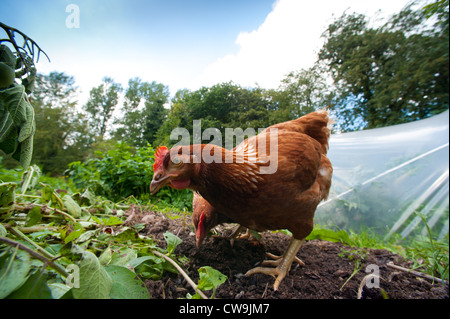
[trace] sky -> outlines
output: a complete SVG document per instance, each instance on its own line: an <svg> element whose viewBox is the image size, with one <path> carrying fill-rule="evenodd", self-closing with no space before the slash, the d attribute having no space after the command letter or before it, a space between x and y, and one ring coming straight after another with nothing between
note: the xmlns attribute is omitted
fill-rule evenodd
<svg viewBox="0 0 450 319"><path fill-rule="evenodd" d="M180 89L186 88L192 90L228 81L247 87L277 88L285 75L292 71L312 67L323 42L321 35L329 24L345 11L349 13L358 12L378 21L400 11L410 0L308 0L79 0L0 0L0 21L23 32L37 42L50 58L50 63L42 55L37 65L38 72L46 74L53 71L63 72L74 77L79 90L81 103L87 100L90 89L101 84L102 77L109 76L126 88L129 78L139 77L144 81L154 81L169 86L171 97ZM0 28L0 36L5 37L4 32Z"/></svg>

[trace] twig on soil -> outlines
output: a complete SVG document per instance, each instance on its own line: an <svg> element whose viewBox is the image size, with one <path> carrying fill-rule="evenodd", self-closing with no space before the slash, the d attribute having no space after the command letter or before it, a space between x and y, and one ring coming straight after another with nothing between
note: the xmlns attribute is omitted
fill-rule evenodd
<svg viewBox="0 0 450 319"><path fill-rule="evenodd" d="M442 284L444 284L442 283L448 284L448 281L423 273L419 272L396 265L391 262L388 262L386 265L391 268L405 272L408 272L420 277L430 279L428 280L436 281Z"/></svg>
<svg viewBox="0 0 450 319"><path fill-rule="evenodd" d="M267 282L265 288L264 292L263 293L261 298L263 299L265 297L267 290L269 282Z"/></svg>
<svg viewBox="0 0 450 319"><path fill-rule="evenodd" d="M381 277L377 275L372 273L367 275L361 280L358 290L357 299L361 299L362 297L362 293L363 289L367 282L367 280L372 279L380 278Z"/></svg>
<svg viewBox="0 0 450 319"><path fill-rule="evenodd" d="M154 250L152 250L153 253L158 256L163 258L172 264L183 276L186 280L197 293L204 299L209 299L197 286L192 280L177 263L167 256Z"/></svg>

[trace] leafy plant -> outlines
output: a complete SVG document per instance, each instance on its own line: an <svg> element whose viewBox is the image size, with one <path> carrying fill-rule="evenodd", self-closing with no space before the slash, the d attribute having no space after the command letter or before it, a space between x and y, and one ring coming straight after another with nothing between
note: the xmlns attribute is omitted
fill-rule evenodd
<svg viewBox="0 0 450 319"><path fill-rule="evenodd" d="M33 89L36 73L36 69L34 65L35 53L37 54L36 58L38 59L41 52L47 56L35 42L23 33L0 22L0 27L6 32L7 38L0 38L0 149L20 162L23 167L27 168L31 161L33 146L33 137L35 130L35 125L34 111L29 101L27 96ZM19 46L16 41L16 35L20 35L23 40L23 45ZM14 48L14 54L9 47L4 43L9 43ZM15 82L15 78L21 79L20 85Z"/></svg>
<svg viewBox="0 0 450 319"><path fill-rule="evenodd" d="M17 187L17 183L9 182L0 184L1 199L0 204L1 215L0 232L0 298L63 298L149 298L149 293L142 280L160 280L165 272L181 273L187 276L180 266L188 260L184 256L178 257L173 253L182 240L170 232L163 233L167 243L167 249L159 248L152 238L138 233L138 226L130 227L123 225L121 210L124 206L99 198L90 191L78 192L70 194L53 188L49 185L38 182L39 174L35 167L30 167L22 176L22 188ZM213 289L213 293L224 277L212 269L207 269L200 277L199 284L188 281L200 297L207 298L200 289L208 290Z"/></svg>
<svg viewBox="0 0 450 319"><path fill-rule="evenodd" d="M335 242L339 242L343 243L347 245L353 245L354 242L350 238L349 234L344 230L336 231L338 232L328 229L322 228L318 226L313 229L313 230L310 235L308 235L306 239L309 240L318 239Z"/></svg>
<svg viewBox="0 0 450 319"><path fill-rule="evenodd" d="M199 276L200 278L198 284L198 288L201 290L213 290L212 297L210 298L214 298L216 289L227 280L227 276L209 266L205 266L198 269ZM187 299L200 299L201 297L197 292L194 296L188 294Z"/></svg>
<svg viewBox="0 0 450 319"><path fill-rule="evenodd" d="M149 187L153 175L154 149L149 145L135 149L125 143L119 142L111 149L105 153L96 152L96 157L90 159L85 162L77 162L71 163L66 173L73 181L78 188L83 189L88 188L98 195L103 196L113 201L122 200L130 196L134 196L144 200L161 201L165 206L170 205L175 207L179 210L188 209L192 209L192 192L188 190L178 191L169 188L165 188L155 196L149 197Z"/></svg>

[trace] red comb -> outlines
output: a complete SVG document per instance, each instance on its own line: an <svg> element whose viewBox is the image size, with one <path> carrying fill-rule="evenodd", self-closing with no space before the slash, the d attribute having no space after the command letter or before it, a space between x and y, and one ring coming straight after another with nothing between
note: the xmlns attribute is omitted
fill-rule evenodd
<svg viewBox="0 0 450 319"><path fill-rule="evenodd" d="M158 146L155 152L155 162L153 166L153 170L155 171L160 167L161 167L163 160L168 151L167 147L163 146Z"/></svg>

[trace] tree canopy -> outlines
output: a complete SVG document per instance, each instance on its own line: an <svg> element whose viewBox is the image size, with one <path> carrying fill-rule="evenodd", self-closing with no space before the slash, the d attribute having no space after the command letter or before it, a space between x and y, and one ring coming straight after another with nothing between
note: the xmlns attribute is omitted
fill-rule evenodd
<svg viewBox="0 0 450 319"><path fill-rule="evenodd" d="M449 83L448 44L448 1L439 1L426 10L412 10L411 5L392 17L387 23L378 28L369 27L368 19L362 14L344 14L329 26L323 35L325 43L319 54L319 60L330 74L336 87L337 96L335 102L336 111L340 114L345 129L352 129L352 123L362 123L363 128L372 128L396 124L425 118L448 109L449 103L448 91ZM431 28L427 21L431 16L431 9L437 14L437 21Z"/></svg>
<svg viewBox="0 0 450 319"><path fill-rule="evenodd" d="M194 120L200 120L202 129L214 128L221 133L223 145L227 145L224 132L228 128L252 128L256 131L267 126L299 117L316 109L328 107L337 121L337 130L346 131L359 130L403 123L429 117L449 108L449 0L439 0L426 6L413 3L376 28L365 15L354 13L345 13L333 21L323 33L324 43L317 56L317 61L311 68L294 70L285 76L278 88L244 87L232 82L220 83L195 90L182 89L171 95L167 85L154 81L148 82L133 76L125 88L106 75L100 85L91 89L86 105L79 105L77 89L73 77L60 72L53 72L47 75L38 75L31 101L36 114L37 127L34 141L35 147L33 161L41 165L44 171L61 174L68 163L94 156L96 150L106 152L120 142L136 147L162 144L170 146L178 141L170 137L173 129L181 127L193 133ZM204 136L203 144L211 142L211 136Z"/></svg>

